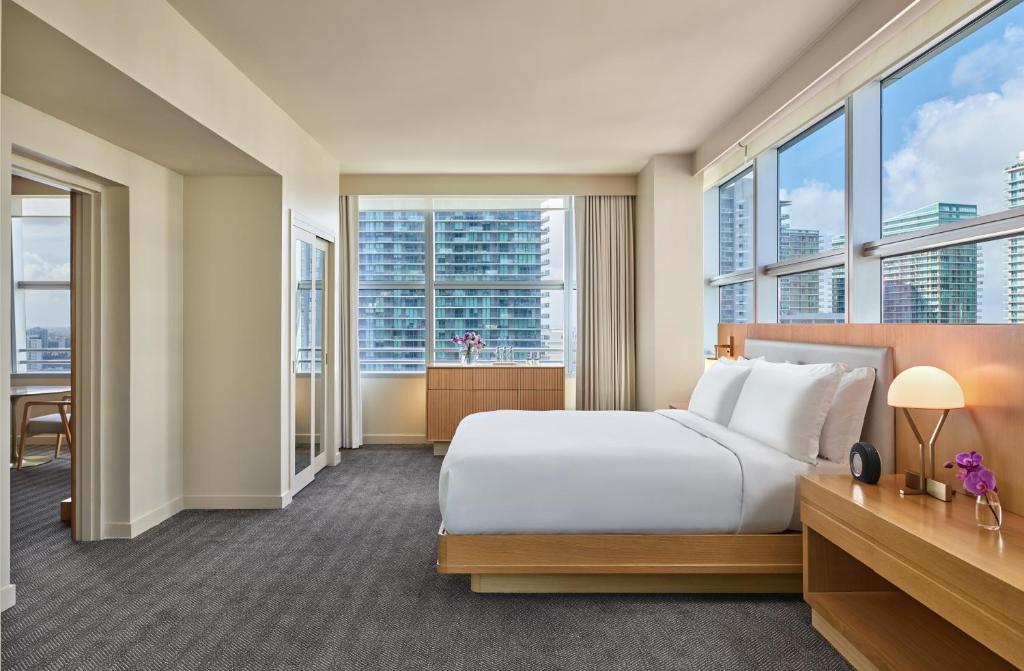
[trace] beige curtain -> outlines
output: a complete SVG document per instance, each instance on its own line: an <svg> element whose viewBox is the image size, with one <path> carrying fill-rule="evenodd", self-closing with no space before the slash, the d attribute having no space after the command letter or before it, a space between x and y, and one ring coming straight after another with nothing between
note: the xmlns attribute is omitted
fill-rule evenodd
<svg viewBox="0 0 1024 671"><path fill-rule="evenodd" d="M358 211L355 197L342 196L340 208L340 232L338 249L339 261L339 291L340 331L339 369L341 404L341 448L354 449L362 446L362 413L358 345Z"/></svg>
<svg viewBox="0 0 1024 671"><path fill-rule="evenodd" d="M585 196L577 213L576 226L577 270L578 282L577 375L576 380L577 410L630 410L635 408L634 221L635 196Z"/></svg>

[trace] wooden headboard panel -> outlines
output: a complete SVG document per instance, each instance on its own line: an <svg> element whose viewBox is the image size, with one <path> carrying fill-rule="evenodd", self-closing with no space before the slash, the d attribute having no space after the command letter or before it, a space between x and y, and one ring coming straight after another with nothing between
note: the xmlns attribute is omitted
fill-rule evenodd
<svg viewBox="0 0 1024 671"><path fill-rule="evenodd" d="M731 324L719 324L719 343L724 343L731 334L735 339L738 354L743 354L746 337L833 344L892 347L894 374L917 365L933 365L948 371L958 380L964 391L967 408L952 412L937 444L936 457L937 477L962 489L955 477L955 471L942 469L942 464L959 451L975 449L984 454L986 465L994 470L998 478L1000 498L1007 510L1024 515L1024 325L1004 325L849 324L843 325ZM906 422L896 417L896 464L898 473L917 464L917 444ZM928 436L938 416L935 412L913 411L920 427Z"/></svg>

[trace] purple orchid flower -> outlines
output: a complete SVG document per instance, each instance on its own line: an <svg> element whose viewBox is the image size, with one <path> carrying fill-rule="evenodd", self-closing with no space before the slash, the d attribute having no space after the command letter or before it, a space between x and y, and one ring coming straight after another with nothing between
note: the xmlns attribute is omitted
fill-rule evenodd
<svg viewBox="0 0 1024 671"><path fill-rule="evenodd" d="M990 491L996 491L996 483L994 474L991 470L981 467L976 470L968 473L964 479L964 488L969 492L977 496L981 496Z"/></svg>

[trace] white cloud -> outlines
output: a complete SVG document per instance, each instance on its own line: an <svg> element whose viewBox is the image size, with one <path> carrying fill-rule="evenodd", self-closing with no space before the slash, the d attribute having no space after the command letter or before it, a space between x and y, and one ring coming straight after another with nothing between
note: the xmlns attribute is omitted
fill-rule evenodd
<svg viewBox="0 0 1024 671"><path fill-rule="evenodd" d="M1010 24L1006 28L1000 41L987 43L957 59L950 76L950 82L953 86L962 87L975 91L992 77L1004 80L1020 76L1020 63L1024 62L1024 28Z"/></svg>
<svg viewBox="0 0 1024 671"><path fill-rule="evenodd" d="M833 188L819 181L808 180L794 190L780 190L780 200L788 200L792 203L788 209L791 229L816 229L823 232L825 249L829 246L833 237L844 233L845 225L845 203L843 190Z"/></svg>
<svg viewBox="0 0 1024 671"><path fill-rule="evenodd" d="M885 162L883 179L885 211L884 216L888 217L938 201L976 204L982 213L1005 209L1004 170L1024 147L1024 77L1007 81L1000 91L970 95L958 100L945 98L925 103L916 110L914 129L903 146Z"/></svg>
<svg viewBox="0 0 1024 671"><path fill-rule="evenodd" d="M23 255L23 276L34 281L69 281L70 275L70 263L59 263L55 264L48 261L40 255L32 252L25 252Z"/></svg>

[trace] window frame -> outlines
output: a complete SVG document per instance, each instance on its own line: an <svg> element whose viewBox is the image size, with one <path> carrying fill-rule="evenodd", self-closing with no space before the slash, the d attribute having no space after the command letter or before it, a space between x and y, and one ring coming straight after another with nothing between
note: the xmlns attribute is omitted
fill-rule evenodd
<svg viewBox="0 0 1024 671"><path fill-rule="evenodd" d="M435 259L435 212L456 210L474 211L473 208L448 208L435 206L437 200L460 197L450 195L425 197L428 204L421 208L400 209L373 208L366 211L424 211L424 281L359 281L358 289L388 289L423 290L425 295L424 306L424 368L420 370L392 371L360 371L360 376L366 378L422 377L426 375L426 367L435 363L436 322L435 295L436 290L550 289L563 291L563 315L564 333L562 349L566 377L573 377L575 372L574 346L576 326L573 317L575 313L574 291L576 287L575 268L575 208L574 197L570 195L558 195L540 196L523 194L515 196L504 196L505 199L524 198L562 198L566 205L562 208L539 208L483 207L478 210L495 211L514 211L535 209L565 211L563 254L563 276L561 280L548 280L528 281L437 280L434 273ZM499 197L472 195L465 198L495 198ZM362 212L357 200L356 215ZM392 198L405 198L402 196L388 196Z"/></svg>

